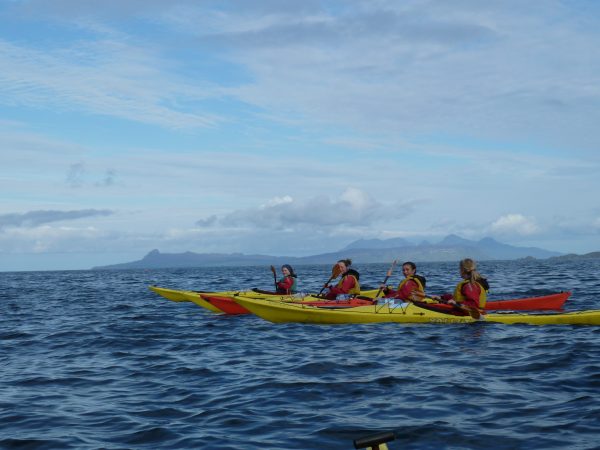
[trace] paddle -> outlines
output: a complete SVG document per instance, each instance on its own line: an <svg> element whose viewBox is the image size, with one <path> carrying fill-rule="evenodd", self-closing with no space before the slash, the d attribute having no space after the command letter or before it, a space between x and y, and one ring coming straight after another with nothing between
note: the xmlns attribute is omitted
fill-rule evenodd
<svg viewBox="0 0 600 450"><path fill-rule="evenodd" d="M411 295L413 295L421 298L422 299L427 298L431 298L433 297L429 297L423 292L415 289L411 291ZM438 302L447 303L440 298L435 300L440 301Z"/></svg>
<svg viewBox="0 0 600 450"><path fill-rule="evenodd" d="M467 311L472 318L476 320L480 320L481 318L481 314L478 309L462 305L459 305L459 307Z"/></svg>
<svg viewBox="0 0 600 450"><path fill-rule="evenodd" d="M391 265L387 272L386 276L374 298L378 298L381 293L382 292L387 281L392 274L394 268L397 262L398 261L394 260Z"/></svg>
<svg viewBox="0 0 600 450"><path fill-rule="evenodd" d="M270 268L272 272L274 277L274 282L276 292L277 290L277 279L276 270L274 266L272 265L271 264Z"/></svg>
<svg viewBox="0 0 600 450"><path fill-rule="evenodd" d="M318 296L320 296L324 290L331 281L336 278L341 274L343 269L340 267L339 263L336 263L332 268L332 272L331 276L327 282L323 286L318 294Z"/></svg>
<svg viewBox="0 0 600 450"><path fill-rule="evenodd" d="M396 436L394 431L389 431L385 432L380 432L359 438L354 440L353 442L355 449L370 448L374 450L383 449L388 449L386 443L395 440Z"/></svg>
<svg viewBox="0 0 600 450"><path fill-rule="evenodd" d="M457 303L453 303L452 306L456 308L467 312L473 319L478 320L481 318L481 313L475 308L470 307ZM427 297L427 295L421 291L413 290L411 294L416 296L422 298L422 299ZM443 303L448 303L447 301ZM441 301L441 297L439 300Z"/></svg>

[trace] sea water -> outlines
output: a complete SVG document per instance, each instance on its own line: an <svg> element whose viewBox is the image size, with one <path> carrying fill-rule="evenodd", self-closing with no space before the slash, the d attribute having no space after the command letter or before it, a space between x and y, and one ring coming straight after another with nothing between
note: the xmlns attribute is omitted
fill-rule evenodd
<svg viewBox="0 0 600 450"><path fill-rule="evenodd" d="M444 325L410 325L392 324L336 325L272 324L252 315L236 316L216 315L191 303L174 303L149 291L149 285L192 290L270 289L274 280L269 267L226 267L216 268L104 271L0 272L0 449L352 449L353 440L380 431L395 431L397 439L387 444L392 449L597 449L600 445L600 327L507 325L483 323ZM480 267L491 283L491 299L523 297L568 290L573 293L566 305L567 310L600 309L600 260L570 262L534 261L481 262ZM457 263L420 263L419 272L428 278L428 293L450 292L459 280ZM331 266L298 266L300 289L318 291L331 274ZM363 286L377 289L388 268L388 264L357 265ZM397 269L389 284L397 284L401 273Z"/></svg>

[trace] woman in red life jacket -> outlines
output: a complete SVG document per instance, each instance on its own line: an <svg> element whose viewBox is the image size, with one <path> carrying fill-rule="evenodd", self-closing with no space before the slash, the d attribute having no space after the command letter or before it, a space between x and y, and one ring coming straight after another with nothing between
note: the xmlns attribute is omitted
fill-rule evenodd
<svg viewBox="0 0 600 450"><path fill-rule="evenodd" d="M294 272L293 268L288 264L284 264L281 269L284 277L277 282L277 293L284 294L295 294L297 291L297 276Z"/></svg>
<svg viewBox="0 0 600 450"><path fill-rule="evenodd" d="M390 289L384 285L383 285L385 297L388 298L400 299L405 301L420 300L425 296L425 289L426 281L425 277L416 274L416 265L412 262L408 261L402 264L402 271L405 278L400 282L396 290Z"/></svg>
<svg viewBox="0 0 600 450"><path fill-rule="evenodd" d="M432 296L432 298L447 300L447 303L456 305L468 312L472 311L477 314L483 313L487 299L487 293L489 286L487 279L480 275L476 269L476 264L474 260L467 258L460 261L459 268L462 281L458 283L451 297L446 294L442 296Z"/></svg>
<svg viewBox="0 0 600 450"><path fill-rule="evenodd" d="M350 268L352 262L350 259L338 260L338 264L341 270L341 280L334 286L328 285L329 292L325 296L326 299L336 299L338 295L356 295L360 294L359 273L355 270Z"/></svg>

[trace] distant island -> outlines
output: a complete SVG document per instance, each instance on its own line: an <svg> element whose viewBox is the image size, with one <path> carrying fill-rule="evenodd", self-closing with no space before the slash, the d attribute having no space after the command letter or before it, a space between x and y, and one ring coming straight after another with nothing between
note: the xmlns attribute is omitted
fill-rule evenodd
<svg viewBox="0 0 600 450"><path fill-rule="evenodd" d="M557 256L554 256L548 259L555 260L581 260L596 259L600 259L600 251L595 251L597 252L592 252L581 255L571 253Z"/></svg>
<svg viewBox="0 0 600 450"><path fill-rule="evenodd" d="M534 247L520 247L508 245L487 237L478 241L468 240L455 235L449 235L438 243L423 242L418 244L413 244L401 238L382 240L378 239L358 240L353 242L339 251L302 257L289 257L236 253L227 254L221 253L196 253L192 252L176 253L162 253L158 250L152 250L140 260L118 264L94 267L92 270L136 269L237 266L265 265L286 263L299 265L304 264L324 264L331 263L343 258L351 258L357 263L376 263L389 262L396 259L424 262L458 261L463 258L470 257L480 261L485 260L502 260L564 258L586 257L587 256L567 255ZM588 255L597 254L600 258L600 251Z"/></svg>

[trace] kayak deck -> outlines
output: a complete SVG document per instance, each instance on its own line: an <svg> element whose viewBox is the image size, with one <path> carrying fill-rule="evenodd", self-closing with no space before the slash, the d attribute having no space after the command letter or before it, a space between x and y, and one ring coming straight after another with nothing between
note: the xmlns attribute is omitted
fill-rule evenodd
<svg viewBox="0 0 600 450"><path fill-rule="evenodd" d="M175 302L187 302L191 300L188 298L196 293L194 291L180 290L171 289L154 286L149 286L149 289L161 296Z"/></svg>
<svg viewBox="0 0 600 450"><path fill-rule="evenodd" d="M174 290L175 289L162 288L155 286L150 286L149 289L163 297L175 302L192 302L196 305L216 313L222 313L222 311L218 308L201 298L201 292L196 291Z"/></svg>

